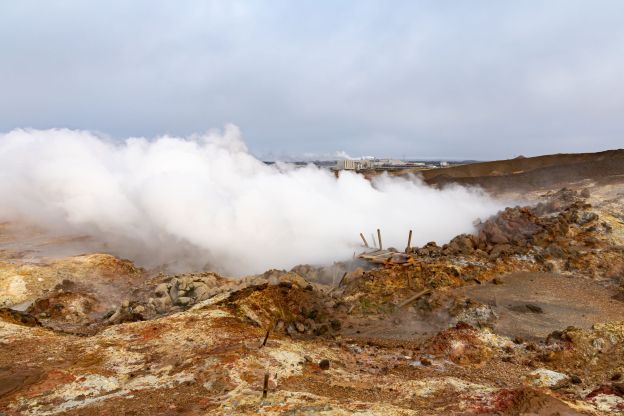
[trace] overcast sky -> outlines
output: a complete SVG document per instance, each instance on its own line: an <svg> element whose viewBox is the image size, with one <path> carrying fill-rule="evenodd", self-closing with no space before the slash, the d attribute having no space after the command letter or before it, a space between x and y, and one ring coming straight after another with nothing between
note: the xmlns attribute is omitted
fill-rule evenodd
<svg viewBox="0 0 624 416"><path fill-rule="evenodd" d="M576 0L526 1L262 1L37 1L17 0L0 2L0 132L19 127L66 127L99 131L116 138L200 132L232 122L240 127L251 150L260 157L334 153L341 150L353 155L490 159L558 152L595 151L624 146L624 1Z"/></svg>

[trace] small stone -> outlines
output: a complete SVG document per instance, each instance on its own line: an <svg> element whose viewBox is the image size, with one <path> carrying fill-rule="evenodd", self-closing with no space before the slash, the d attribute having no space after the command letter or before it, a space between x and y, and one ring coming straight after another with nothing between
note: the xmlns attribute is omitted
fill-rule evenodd
<svg viewBox="0 0 624 416"><path fill-rule="evenodd" d="M572 375L570 378L570 382L574 384L581 384L582 382L581 378L580 377L576 375Z"/></svg>
<svg viewBox="0 0 624 416"><path fill-rule="evenodd" d="M618 381L622 378L622 374L620 373L615 373L611 376L610 380L613 381Z"/></svg>
<svg viewBox="0 0 624 416"><path fill-rule="evenodd" d="M296 322L295 325L297 331L301 333L303 333L305 331L305 327L303 323L299 322Z"/></svg>
<svg viewBox="0 0 624 416"><path fill-rule="evenodd" d="M420 360L421 365L426 366L430 366L432 365L432 361L429 359L425 357L421 357Z"/></svg>
<svg viewBox="0 0 624 416"><path fill-rule="evenodd" d="M545 261L544 263L544 267L546 271L551 272L556 272L558 269L558 267L556 263L552 261Z"/></svg>
<svg viewBox="0 0 624 416"><path fill-rule="evenodd" d="M330 366L330 361L327 359L322 359L319 363L319 368L321 368L323 370L328 370Z"/></svg>
<svg viewBox="0 0 624 416"><path fill-rule="evenodd" d="M329 329L327 325L324 324L314 329L314 334L318 336L324 335L324 334L328 332Z"/></svg>
<svg viewBox="0 0 624 416"><path fill-rule="evenodd" d="M295 326L291 323L289 323L286 329L287 334L291 336L291 337L297 334Z"/></svg>
<svg viewBox="0 0 624 416"><path fill-rule="evenodd" d="M307 316L309 319L316 320L316 319L318 315L318 310L314 309L311 309L307 314Z"/></svg>
<svg viewBox="0 0 624 416"><path fill-rule="evenodd" d="M179 297L177 303L179 305L184 306L188 305L191 301L192 299L189 297Z"/></svg>
<svg viewBox="0 0 624 416"><path fill-rule="evenodd" d="M492 281L493 284L498 285L503 284L503 280L497 277L495 277Z"/></svg>
<svg viewBox="0 0 624 416"><path fill-rule="evenodd" d="M524 343L524 342L523 338L522 338L518 336L516 336L515 338L514 336L513 342L516 344L520 344Z"/></svg>
<svg viewBox="0 0 624 416"><path fill-rule="evenodd" d="M284 280L279 282L279 286L285 288L289 289L292 288L293 285L291 281L288 281Z"/></svg>
<svg viewBox="0 0 624 416"><path fill-rule="evenodd" d="M591 341L591 346L597 350L603 350L605 347L606 343L604 339L600 338L596 338Z"/></svg>

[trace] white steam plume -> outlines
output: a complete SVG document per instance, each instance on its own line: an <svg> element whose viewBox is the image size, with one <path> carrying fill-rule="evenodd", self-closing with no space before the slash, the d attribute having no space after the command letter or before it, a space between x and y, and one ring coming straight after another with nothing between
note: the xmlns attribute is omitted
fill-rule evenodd
<svg viewBox="0 0 624 416"><path fill-rule="evenodd" d="M502 205L480 192L456 186L442 190L430 188L415 178L403 179L381 176L370 182L358 174L343 172L338 179L331 172L312 166L297 168L284 164L268 166L250 155L236 126L228 125L224 130L186 138L164 136L152 140L133 138L117 143L103 139L89 132L63 129L43 130L14 130L0 136L0 220L29 222L57 231L88 234L107 244L109 251L147 266L167 264L197 269L205 267L231 274L259 273L269 268L288 268L301 263L320 264L347 259L360 249L359 231L369 234L381 227L384 246L405 247L408 229L414 229L413 245L421 245L431 240L445 242L459 233L472 231L474 219L494 214Z"/></svg>

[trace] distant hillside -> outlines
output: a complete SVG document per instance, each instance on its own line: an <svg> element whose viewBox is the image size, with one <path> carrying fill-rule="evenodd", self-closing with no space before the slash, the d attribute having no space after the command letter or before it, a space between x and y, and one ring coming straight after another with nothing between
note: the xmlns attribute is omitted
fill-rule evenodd
<svg viewBox="0 0 624 416"><path fill-rule="evenodd" d="M624 149L619 149L594 153L558 154L533 157L519 157L514 159L476 163L445 168L419 171L426 182L432 185L443 185L449 183L458 183L468 185L479 185L491 191L500 191L510 187L519 190L527 190L560 185L564 186L587 179L603 183L612 181L624 182Z"/></svg>

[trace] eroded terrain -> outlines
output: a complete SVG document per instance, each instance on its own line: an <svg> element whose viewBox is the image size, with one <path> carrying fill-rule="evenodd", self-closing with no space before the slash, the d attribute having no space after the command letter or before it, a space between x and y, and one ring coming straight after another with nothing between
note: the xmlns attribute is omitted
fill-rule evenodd
<svg viewBox="0 0 624 416"><path fill-rule="evenodd" d="M2 224L0 262L0 413L8 415L99 414L105 415L202 414L376 414L380 415L475 414L602 415L624 413L624 185L620 182L596 183L584 181L565 188L539 189L523 193L524 206L512 207L477 225L475 235L460 235L441 247L433 243L400 252L388 252L380 263L361 260L325 268L298 266L290 271L273 270L236 280L208 272L173 275L143 270L128 261L105 254L70 254L76 239L48 240L36 230L17 234L15 224ZM42 247L62 247L52 255ZM377 255L363 249L365 258ZM339 270L340 279L328 279Z"/></svg>

